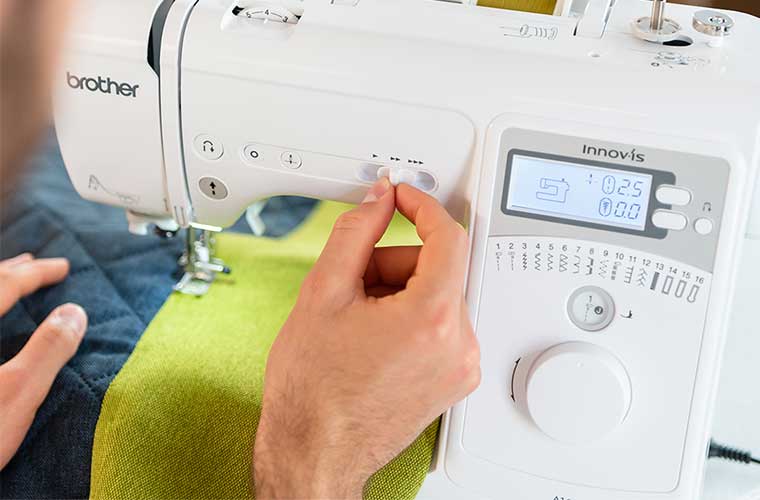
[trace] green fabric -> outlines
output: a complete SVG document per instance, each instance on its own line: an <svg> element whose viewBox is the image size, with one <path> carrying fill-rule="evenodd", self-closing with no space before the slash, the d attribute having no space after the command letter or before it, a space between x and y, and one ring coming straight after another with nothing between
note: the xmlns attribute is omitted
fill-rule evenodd
<svg viewBox="0 0 760 500"><path fill-rule="evenodd" d="M91 497L95 499L158 499L245 498L251 496L250 475L253 443L262 400L264 366L270 346L295 301L300 284L320 252L334 220L347 206L325 202L300 229L284 240L259 239L244 235L223 234L218 237L218 253L233 268L233 276L215 283L203 299L173 294L147 329L133 353L107 391L95 433L91 479ZM414 499L429 467L438 427L436 421L409 448L372 478L365 489L365 499ZM381 244L418 244L412 226L398 215Z"/></svg>
<svg viewBox="0 0 760 500"><path fill-rule="evenodd" d="M543 14L552 14L556 5L556 0L478 0L477 5L481 6L520 11Z"/></svg>

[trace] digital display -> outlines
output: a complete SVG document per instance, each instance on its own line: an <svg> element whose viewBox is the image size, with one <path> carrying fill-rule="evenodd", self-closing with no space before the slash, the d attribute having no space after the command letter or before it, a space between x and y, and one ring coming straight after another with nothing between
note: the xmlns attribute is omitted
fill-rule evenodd
<svg viewBox="0 0 760 500"><path fill-rule="evenodd" d="M611 169L525 155L513 155L512 160L507 203L507 210L626 228L641 231L645 230L653 179L652 175L624 170Z"/></svg>

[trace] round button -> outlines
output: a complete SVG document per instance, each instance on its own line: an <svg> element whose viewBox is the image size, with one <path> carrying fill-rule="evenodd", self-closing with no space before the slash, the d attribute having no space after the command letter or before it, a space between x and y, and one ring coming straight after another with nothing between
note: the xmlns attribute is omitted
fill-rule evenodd
<svg viewBox="0 0 760 500"><path fill-rule="evenodd" d="M246 161L253 162L258 162L261 158L261 153L260 148L256 145L249 145L244 148L243 155Z"/></svg>
<svg viewBox="0 0 760 500"><path fill-rule="evenodd" d="M299 154L290 151L282 152L281 158L281 162L284 167L291 169L299 169L302 165L302 159Z"/></svg>
<svg viewBox="0 0 760 500"><path fill-rule="evenodd" d="M617 428L624 420L630 408L632 395L631 383L623 364L608 351L593 344L582 342L571 342L554 346L539 355L533 363L527 376L526 400L529 413L536 425L548 436L558 441L571 444L589 443L601 439Z"/></svg>
<svg viewBox="0 0 760 500"><path fill-rule="evenodd" d="M598 331L607 327L614 317L615 309L614 302L611 296L605 291L597 287L591 286L587 286L577 290L570 296L567 306L567 310L569 317L574 324L580 328L587 331Z"/></svg>
<svg viewBox="0 0 760 500"><path fill-rule="evenodd" d="M194 147L197 154L202 158L211 161L219 160L224 154L224 148L221 142L212 136L205 134L197 136L194 140Z"/></svg>
<svg viewBox="0 0 760 500"><path fill-rule="evenodd" d="M709 235L713 231L714 227L712 220L705 218L700 218L695 221L694 226L696 232L701 235Z"/></svg>
<svg viewBox="0 0 760 500"><path fill-rule="evenodd" d="M225 199L229 196L229 191L225 183L219 179L214 177L204 177L199 180L199 189L208 198L216 201Z"/></svg>

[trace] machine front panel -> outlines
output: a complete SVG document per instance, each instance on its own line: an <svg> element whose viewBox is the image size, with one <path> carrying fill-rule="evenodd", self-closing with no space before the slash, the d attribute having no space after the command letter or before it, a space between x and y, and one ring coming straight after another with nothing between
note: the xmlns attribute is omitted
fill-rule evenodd
<svg viewBox="0 0 760 500"><path fill-rule="evenodd" d="M482 354L482 385L466 401L460 446L472 459L538 478L590 488L635 492L671 492L678 486L709 302L712 277L730 169L723 159L511 128L502 135L476 326Z"/></svg>

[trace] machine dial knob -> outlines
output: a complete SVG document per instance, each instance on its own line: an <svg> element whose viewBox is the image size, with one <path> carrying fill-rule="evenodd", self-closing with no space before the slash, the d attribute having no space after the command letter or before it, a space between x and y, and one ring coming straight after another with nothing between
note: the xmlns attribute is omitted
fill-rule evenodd
<svg viewBox="0 0 760 500"><path fill-rule="evenodd" d="M238 7L233 10L233 14L237 16L242 16L255 21L272 24L297 24L304 11L302 0L260 0L251 2L249 6L245 7Z"/></svg>
<svg viewBox="0 0 760 500"><path fill-rule="evenodd" d="M558 441L573 444L587 443L600 439L610 433L624 421L631 404L631 383L625 368L617 358L604 348L585 342L570 342L551 347L537 357L529 369L526 380L526 402L529 413L536 424L544 433Z"/></svg>

